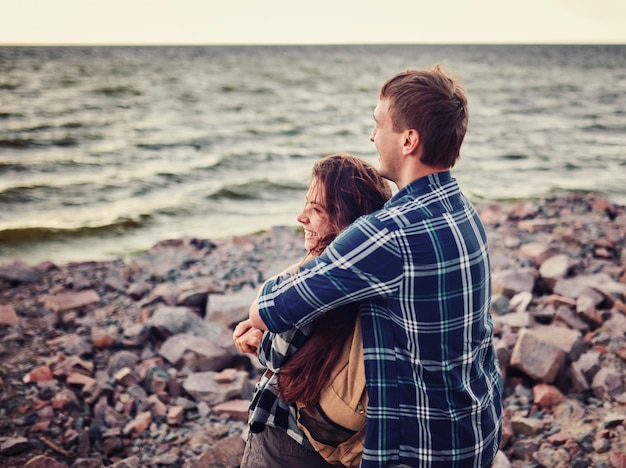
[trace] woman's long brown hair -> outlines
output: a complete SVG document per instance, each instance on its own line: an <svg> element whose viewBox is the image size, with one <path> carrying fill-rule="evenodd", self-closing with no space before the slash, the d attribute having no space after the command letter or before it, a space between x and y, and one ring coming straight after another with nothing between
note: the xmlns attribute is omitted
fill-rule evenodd
<svg viewBox="0 0 626 468"><path fill-rule="evenodd" d="M391 190L389 185L371 164L355 156L343 153L328 155L321 159L314 165L311 180L316 182L321 190L332 233L324 238L307 255L318 256L340 232L359 217L380 209L391 196ZM354 328L354 322L358 311L355 303L335 309L316 320L311 334L304 346L279 370L278 389L281 397L289 403L301 402L309 406L315 405L331 371L339 356L344 343Z"/></svg>

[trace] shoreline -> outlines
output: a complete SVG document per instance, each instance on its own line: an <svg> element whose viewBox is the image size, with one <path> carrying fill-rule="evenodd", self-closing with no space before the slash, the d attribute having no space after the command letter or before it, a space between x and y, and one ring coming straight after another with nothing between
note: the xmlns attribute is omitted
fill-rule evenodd
<svg viewBox="0 0 626 468"><path fill-rule="evenodd" d="M0 267L15 262L23 263L32 266L42 262L52 262L56 264L75 263L79 262L127 260L149 250L152 246L169 239L196 237L222 242L234 237L257 235L277 227L285 227L297 230L302 228L297 222L245 229L234 229L229 233L217 236L191 235L169 237L165 236L159 237L142 234L132 230L123 236L113 236L110 232L99 237L88 234L93 229L85 228L66 232L69 242L53 229L47 234L39 234L36 240L29 236L29 229L16 228L4 241L0 232ZM499 199L495 200L479 197L469 198L475 206L494 204L506 208L513 205L526 203L541 204L547 200L567 198L571 196L581 196L602 199L615 206L626 206L626 195L616 195L609 197L595 191L575 190L564 190L552 195ZM35 229L47 233L47 229ZM94 247L97 253L93 255Z"/></svg>
<svg viewBox="0 0 626 468"><path fill-rule="evenodd" d="M59 263L47 262L31 266L18 261L0 267L0 466L26 465L31 458L66 467L88 462L99 466L137 466L155 460L163 466L238 466L246 430L247 408L254 384L262 372L256 360L238 354L232 345L232 326L247 315L247 308L262 280L303 257L302 234L292 227L276 227L267 231L215 240L191 238L165 240L129 259ZM626 461L626 208L593 194L574 194L508 203L484 202L475 204L487 228L492 262L492 310L496 347L505 382L503 440L495 467L550 466L619 466Z"/></svg>

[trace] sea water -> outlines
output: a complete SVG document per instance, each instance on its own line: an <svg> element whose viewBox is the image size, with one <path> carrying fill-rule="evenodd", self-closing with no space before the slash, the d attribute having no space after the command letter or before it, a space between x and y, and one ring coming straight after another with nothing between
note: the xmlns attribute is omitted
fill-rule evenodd
<svg viewBox="0 0 626 468"><path fill-rule="evenodd" d="M475 202L536 198L569 191L594 192L617 203L626 204L626 45L340 45L330 46L16 47L0 47L0 264L14 258L33 263L48 259L57 262L109 259L146 249L159 240L183 237L220 238L251 233L278 225L296 226L314 161L333 152L351 152L377 164L376 148L369 140L380 85L390 76L406 68L431 68L436 62L459 77L469 97L470 123L459 163L453 171L466 194Z"/></svg>

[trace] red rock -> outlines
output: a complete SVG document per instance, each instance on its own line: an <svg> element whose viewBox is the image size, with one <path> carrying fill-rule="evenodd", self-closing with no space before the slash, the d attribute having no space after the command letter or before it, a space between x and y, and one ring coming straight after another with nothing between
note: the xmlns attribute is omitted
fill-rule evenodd
<svg viewBox="0 0 626 468"><path fill-rule="evenodd" d="M511 357L511 366L517 368L536 381L547 383L552 383L556 378L558 373L566 359L566 353L551 343L542 338L534 331L527 329L522 329L520 333Z"/></svg>
<svg viewBox="0 0 626 468"><path fill-rule="evenodd" d="M547 439L549 442L556 446L565 444L568 441L573 439L573 435L568 432L564 430L562 430L558 432L549 436Z"/></svg>
<svg viewBox="0 0 626 468"><path fill-rule="evenodd" d="M218 373L214 375L214 380L219 383L228 383L232 382L237 378L238 372L235 368L227 368Z"/></svg>
<svg viewBox="0 0 626 468"><path fill-rule="evenodd" d="M24 466L24 468L65 468L66 465L58 461L53 458L43 455L37 455L29 460Z"/></svg>
<svg viewBox="0 0 626 468"><path fill-rule="evenodd" d="M125 426L123 430L123 434L128 434L132 432L139 434L148 429L152 421L152 415L150 411L146 411L138 414L134 419Z"/></svg>
<svg viewBox="0 0 626 468"><path fill-rule="evenodd" d="M167 407L155 394L148 396L148 400L151 404L151 411L154 416L165 416L167 413Z"/></svg>
<svg viewBox="0 0 626 468"><path fill-rule="evenodd" d="M540 266L543 262L549 258L554 255L554 254L550 247L539 243L533 242L528 243L524 244L520 247L520 253L525 256L529 258L534 264Z"/></svg>
<svg viewBox="0 0 626 468"><path fill-rule="evenodd" d="M545 410L551 410L553 406L562 402L565 398L563 394L554 386L540 383L533 387L534 403L541 408Z"/></svg>
<svg viewBox="0 0 626 468"><path fill-rule="evenodd" d="M67 376L66 383L70 384L82 386L88 386L93 385L96 381L92 378L81 373L74 372Z"/></svg>
<svg viewBox="0 0 626 468"><path fill-rule="evenodd" d="M518 228L522 231L530 232L531 233L535 233L541 231L547 231L551 230L553 223L548 220L536 219L529 220L521 220L518 224Z"/></svg>
<svg viewBox="0 0 626 468"><path fill-rule="evenodd" d="M50 295L50 294L39 297L39 301L45 305L44 306L55 312L60 312L81 307L87 305L98 302L100 301L100 297L96 291L92 290L84 290L86 291L72 292L56 295Z"/></svg>
<svg viewBox="0 0 626 468"><path fill-rule="evenodd" d="M245 444L240 435L241 434L234 434L219 440L214 446L195 459L188 460L185 465L187 468L222 467L239 466L242 457Z"/></svg>
<svg viewBox="0 0 626 468"><path fill-rule="evenodd" d="M168 410L167 417L167 421L169 425L179 425L183 422L184 414L184 408L181 406L173 406Z"/></svg>
<svg viewBox="0 0 626 468"><path fill-rule="evenodd" d="M250 400L234 399L215 405L213 408L214 413L219 415L226 414L230 415L233 419L238 420L243 422L247 422L248 418L248 410L250 406Z"/></svg>
<svg viewBox="0 0 626 468"><path fill-rule="evenodd" d="M41 420L36 422L32 425L29 428L29 432L32 433L43 432L49 429L50 426L52 421L51 419L44 419L46 420Z"/></svg>
<svg viewBox="0 0 626 468"><path fill-rule="evenodd" d="M13 305L0 305L0 325L12 325L18 323L19 320Z"/></svg>
<svg viewBox="0 0 626 468"><path fill-rule="evenodd" d="M107 332L103 330L93 330L91 336L92 343L94 347L102 349L105 348L111 348L115 343L115 339L112 335Z"/></svg>
<svg viewBox="0 0 626 468"><path fill-rule="evenodd" d="M617 468L622 468L626 467L626 453L616 452L617 451L612 451L609 455L609 457L612 467Z"/></svg>
<svg viewBox="0 0 626 468"><path fill-rule="evenodd" d="M40 366L34 369L25 375L23 379L24 383L34 383L53 380L55 379L49 366L45 365L44 366Z"/></svg>

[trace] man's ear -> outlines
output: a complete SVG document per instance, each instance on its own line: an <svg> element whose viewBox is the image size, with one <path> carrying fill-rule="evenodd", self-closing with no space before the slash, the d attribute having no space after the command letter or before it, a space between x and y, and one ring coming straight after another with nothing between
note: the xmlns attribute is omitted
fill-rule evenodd
<svg viewBox="0 0 626 468"><path fill-rule="evenodd" d="M416 153L420 143L420 139L419 134L416 129L409 129L404 132L403 151L404 154L409 154Z"/></svg>

